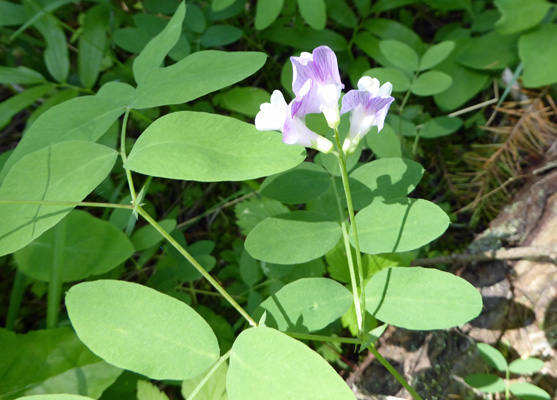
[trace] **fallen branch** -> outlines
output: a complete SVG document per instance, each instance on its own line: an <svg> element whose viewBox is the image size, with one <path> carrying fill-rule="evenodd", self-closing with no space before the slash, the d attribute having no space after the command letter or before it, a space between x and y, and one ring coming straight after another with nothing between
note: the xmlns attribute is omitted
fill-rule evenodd
<svg viewBox="0 0 557 400"><path fill-rule="evenodd" d="M476 253L452 254L447 256L443 256L428 258L416 259L410 264L413 266L429 266L439 264L467 263L494 260L509 260L526 259L531 261L546 262L557 264L557 244L553 245L507 248L503 248Z"/></svg>

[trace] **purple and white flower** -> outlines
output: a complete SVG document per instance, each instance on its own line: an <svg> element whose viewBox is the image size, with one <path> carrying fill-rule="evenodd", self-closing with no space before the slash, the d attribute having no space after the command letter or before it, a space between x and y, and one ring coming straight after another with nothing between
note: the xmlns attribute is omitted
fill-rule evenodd
<svg viewBox="0 0 557 400"><path fill-rule="evenodd" d="M348 135L343 144L343 151L347 154L353 153L361 140L369 131L373 126L377 126L378 132L381 131L384 125L384 121L390 106L394 99L391 95L392 89L392 84L388 82L380 86L378 79L365 76L360 79L358 83L358 90L351 90L343 97L342 102L341 115L350 111L350 127Z"/></svg>
<svg viewBox="0 0 557 400"><path fill-rule="evenodd" d="M295 99L289 104L287 104L281 92L276 90L271 94L271 103L265 103L260 106L260 111L256 116L255 121L255 125L258 130L278 130L282 131L283 137L283 142L287 144L294 144L312 148L327 154L332 151L333 145L330 141L307 128L304 117L308 114L320 112L319 105L315 98L316 93L313 89L313 82L311 79L306 81L299 90Z"/></svg>
<svg viewBox="0 0 557 400"><path fill-rule="evenodd" d="M323 112L329 126L335 130L340 121L339 109L338 104L341 92L344 86L341 82L336 55L328 46L319 46L311 54L306 52L301 53L300 57L291 57L291 61L293 66L293 80L292 87L295 94L297 96L307 81L311 80L313 83L311 90L313 91L310 96L311 100L316 102L319 110L318 112Z"/></svg>

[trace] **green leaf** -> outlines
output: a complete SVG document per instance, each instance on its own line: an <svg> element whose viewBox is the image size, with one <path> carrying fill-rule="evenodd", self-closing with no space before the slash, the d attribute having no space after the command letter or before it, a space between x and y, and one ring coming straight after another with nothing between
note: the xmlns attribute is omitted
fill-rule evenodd
<svg viewBox="0 0 557 400"><path fill-rule="evenodd" d="M254 319L258 320L266 312L265 326L277 329L281 331L302 333L318 331L341 317L349 308L353 300L351 292L339 283L331 279L325 278L303 278L286 285L263 302L254 314Z"/></svg>
<svg viewBox="0 0 557 400"><path fill-rule="evenodd" d="M327 11L328 16L334 21L340 25L344 27L352 28L356 28L358 23L358 19L356 15L349 5L347 4L346 0L325 0Z"/></svg>
<svg viewBox="0 0 557 400"><path fill-rule="evenodd" d="M169 400L168 396L163 392L159 390L157 386L148 381L138 380L137 383L137 400Z"/></svg>
<svg viewBox="0 0 557 400"><path fill-rule="evenodd" d="M442 62L435 67L436 70L443 72L451 76L453 80L451 86L443 92L435 95L434 100L439 107L444 110L453 110L458 108L476 95L484 86L490 78L489 74L474 71L459 64L456 60L459 51L454 51ZM455 41L457 49L463 47L470 39L465 38L456 40Z"/></svg>
<svg viewBox="0 0 557 400"><path fill-rule="evenodd" d="M256 225L266 218L275 215L289 212L289 209L283 204L278 201L262 197L253 197L247 199L236 205L235 210L236 220L242 234L246 236Z"/></svg>
<svg viewBox="0 0 557 400"><path fill-rule="evenodd" d="M507 366L508 366L507 362L501 352L495 348L485 343L478 343L477 346L479 352L483 360L490 366L502 372L506 372Z"/></svg>
<svg viewBox="0 0 557 400"><path fill-rule="evenodd" d="M211 8L215 11L221 11L231 6L235 1L236 0L212 0Z"/></svg>
<svg viewBox="0 0 557 400"><path fill-rule="evenodd" d="M0 189L0 200L63 201L80 202L97 186L103 181L113 167L117 153L108 147L88 142L69 141L54 144L25 156L14 165L6 176ZM22 248L58 222L73 209L74 206L17 204L4 204L0 209L0 255L8 254Z"/></svg>
<svg viewBox="0 0 557 400"><path fill-rule="evenodd" d="M115 381L122 371L102 361L88 350L79 340L71 328L64 328L32 331L26 334L17 334L0 328L0 354L2 361L0 365L0 399L5 400L12 399L30 393L52 393L58 388L61 392L72 393L65 395L53 395L33 396L33 398L42 397L53 400L58 396L76 397L77 394L98 398L103 391Z"/></svg>
<svg viewBox="0 0 557 400"><path fill-rule="evenodd" d="M502 35L494 31L482 36L471 39L461 50L457 57L457 61L465 66L478 69L495 70L503 69L514 65L518 63L517 48L518 35Z"/></svg>
<svg viewBox="0 0 557 400"><path fill-rule="evenodd" d="M25 90L1 102L0 103L0 129L2 129L9 124L13 117L18 113L33 104L53 89L53 84L47 83L42 85L33 87Z"/></svg>
<svg viewBox="0 0 557 400"><path fill-rule="evenodd" d="M175 13L177 8L181 3L174 0L143 0L142 3L143 7L148 11L154 13L160 13L166 15L171 15ZM188 15L190 11L190 5L188 5Z"/></svg>
<svg viewBox="0 0 557 400"><path fill-rule="evenodd" d="M371 76L369 77L377 78L380 82L382 84L386 82L390 82L393 86L393 92L403 92L407 91L410 87L411 82L409 78L402 72L396 69L390 68L373 68L364 72L362 76Z"/></svg>
<svg viewBox="0 0 557 400"><path fill-rule="evenodd" d="M195 398L197 400L227 400L226 392L226 377L228 370L228 364L224 361L205 383L201 390L197 394ZM206 376L203 374L195 378L183 381L181 385L181 393L184 399L190 399L190 396L194 390Z"/></svg>
<svg viewBox="0 0 557 400"><path fill-rule="evenodd" d="M425 122L419 133L420 138L429 139L436 138L449 135L458 130L462 125L463 121L457 117L442 116L440 117L433 118Z"/></svg>
<svg viewBox="0 0 557 400"><path fill-rule="evenodd" d="M183 111L168 114L157 120L146 129L136 142L126 162L126 167L136 172L149 175L174 179L204 181L239 181L259 178L290 169L302 162L306 154L303 148L282 143L280 134L269 131L261 132L256 130L254 126L229 117L198 112Z"/></svg>
<svg viewBox="0 0 557 400"><path fill-rule="evenodd" d="M427 71L427 72L420 74L414 81L411 86L411 90L413 94L420 96L429 96L444 92L446 90L450 87L453 81L451 76L439 71Z"/></svg>
<svg viewBox="0 0 557 400"><path fill-rule="evenodd" d="M92 87L97 79L100 69L106 43L106 38L108 26L110 8L104 4L100 4L89 9L85 15L85 19L83 25L83 31L80 37L78 48L79 52L78 57L79 76L85 87L89 88Z"/></svg>
<svg viewBox="0 0 557 400"><path fill-rule="evenodd" d="M279 16L284 4L284 0L258 0L256 5L255 24L255 28L258 30L263 30L269 27Z"/></svg>
<svg viewBox="0 0 557 400"><path fill-rule="evenodd" d="M505 391L505 382L500 378L494 375L488 374L473 374L465 377L464 380L467 384L485 393L499 393Z"/></svg>
<svg viewBox="0 0 557 400"><path fill-rule="evenodd" d="M319 31L306 27L298 27L281 26L277 27L273 27L262 32L260 36L262 39L292 47L296 49L307 51L311 51L315 48L321 45L327 45L334 51L342 51L346 49L348 44L344 36L332 30L324 29Z"/></svg>
<svg viewBox="0 0 557 400"><path fill-rule="evenodd" d="M382 270L373 276L366 286L366 309L378 319L395 326L413 330L424 330L447 329L466 323L478 316L482 309L482 298L478 290L465 280L452 274L434 269L429 269L418 267L396 267Z"/></svg>
<svg viewBox="0 0 557 400"><path fill-rule="evenodd" d="M75 98L53 107L39 117L33 125L28 129L11 156L6 163L0 173L0 180L4 179L6 175L13 165L26 155L35 151L56 143L70 140L97 141L124 111L124 106L109 98L105 98L101 95L105 84L96 96L88 96ZM118 85L126 85L121 83Z"/></svg>
<svg viewBox="0 0 557 400"><path fill-rule="evenodd" d="M291 213L281 214L266 218L253 229L246 238L245 247L252 257L267 262L281 264L292 264L303 263L315 259L324 255L335 246L341 235L341 229L338 223L331 220L324 216L306 211L296 211Z"/></svg>
<svg viewBox="0 0 557 400"><path fill-rule="evenodd" d="M28 17L24 7L22 5L2 0L0 3L0 26L16 26L21 25L27 21Z"/></svg>
<svg viewBox="0 0 557 400"><path fill-rule="evenodd" d="M39 18L34 24L46 41L46 47L43 54L47 69L53 78L59 82L65 82L68 76L69 70L69 57L68 48L64 32L57 19L53 15L46 14ZM40 6L33 2L26 1L25 5L29 15L35 12L41 12Z"/></svg>
<svg viewBox="0 0 557 400"><path fill-rule="evenodd" d="M400 140L390 125L385 124L381 132L377 133L377 127L373 127L371 131L365 136L365 142L368 148L374 153L377 158L389 158L402 157L402 152Z"/></svg>
<svg viewBox="0 0 557 400"><path fill-rule="evenodd" d="M135 79L139 86L143 83L147 83L151 81L151 74L159 70L163 62L165 57L172 48L177 42L180 36L182 28L182 23L184 19L186 11L185 2L181 2L174 15L163 30L163 31L150 41L136 58L133 63L133 71Z"/></svg>
<svg viewBox="0 0 557 400"><path fill-rule="evenodd" d="M132 235L131 240L136 251L142 251L154 246L160 243L164 238L152 225L148 224L138 230ZM174 219L166 219L158 222L161 227L167 232L172 232L177 225L177 221Z"/></svg>
<svg viewBox="0 0 557 400"><path fill-rule="evenodd" d="M326 15L326 5L324 0L298 0L298 6L300 13L302 17L308 24L312 28L316 30L321 30L325 28L327 16Z"/></svg>
<svg viewBox="0 0 557 400"><path fill-rule="evenodd" d="M552 6L552 4L544 0L530 0L526 2L519 0L495 0L494 4L502 14L500 19L496 22L496 30L502 34L508 34L517 33L526 30L535 26L542 21Z"/></svg>
<svg viewBox="0 0 557 400"><path fill-rule="evenodd" d="M32 69L22 66L17 67L13 68L10 67L0 66L0 84L21 84L25 85L45 82L46 80L43 75L36 71Z"/></svg>
<svg viewBox="0 0 557 400"><path fill-rule="evenodd" d="M386 158L367 163L353 171L350 175L350 183L352 191L352 197L354 208L358 210L365 207L375 200L383 200L394 199L407 196L410 192L414 190L422 178L424 171L423 167L419 164L411 160L400 158Z"/></svg>
<svg viewBox="0 0 557 400"><path fill-rule="evenodd" d="M228 25L213 25L207 29L200 39L202 45L209 48L212 47L219 47L228 45L233 43L241 39L244 33L240 28L234 26Z"/></svg>
<svg viewBox="0 0 557 400"><path fill-rule="evenodd" d="M553 24L546 24L531 32L522 35L519 40L519 56L524 65L523 84L527 87L537 87L549 85L557 82L557 68L554 67L557 63L557 25Z"/></svg>
<svg viewBox="0 0 557 400"><path fill-rule="evenodd" d="M412 72L417 70L419 62L418 54L408 45L402 42L395 40L382 40L379 44L379 48L386 58L397 67L405 71Z"/></svg>
<svg viewBox="0 0 557 400"><path fill-rule="evenodd" d="M528 358L524 359L517 359L510 363L509 368L510 372L516 374L530 374L538 371L543 367L544 363L542 360L535 358Z"/></svg>
<svg viewBox="0 0 557 400"><path fill-rule="evenodd" d="M191 307L180 301L138 284L121 281L101 280L92 282L81 283L72 287L66 295L66 305L71 322L79 338L95 353L111 364L142 374L152 379L184 380L194 377L209 368L219 358L219 349L216 337L207 323Z"/></svg>
<svg viewBox="0 0 557 400"><path fill-rule="evenodd" d="M421 37L416 32L405 25L395 20L380 18L369 18L364 22L364 26L367 30L381 39L386 40L390 39L402 42L408 45L418 53L421 54L423 50L423 43Z"/></svg>
<svg viewBox="0 0 557 400"><path fill-rule="evenodd" d="M359 352L361 353L362 352L372 344L374 344L383 334L387 328L389 324L384 324L375 328L364 335L364 339L365 339L361 347Z"/></svg>
<svg viewBox="0 0 557 400"><path fill-rule="evenodd" d="M239 266L239 270L241 278L245 282L248 287L252 287L258 282L259 282L262 276L262 273L259 261L258 261L251 257L247 251L243 249L241 254Z"/></svg>
<svg viewBox="0 0 557 400"><path fill-rule="evenodd" d="M455 42L451 41L444 41L429 48L424 54L421 58L420 61L418 70L421 71L429 69L438 64L448 57L448 56L453 50L455 46Z"/></svg>
<svg viewBox="0 0 557 400"><path fill-rule="evenodd" d="M42 394L40 395L35 395L20 397L15 400L95 400L90 397L80 396L82 395L66 394Z"/></svg>
<svg viewBox="0 0 557 400"><path fill-rule="evenodd" d="M174 104L181 104L195 99L209 93L231 85L251 75L261 68L265 62L266 57L263 53L253 52L225 52L209 50L195 52L172 66L150 70L143 80L139 84L136 90L132 107L138 109Z"/></svg>
<svg viewBox="0 0 557 400"><path fill-rule="evenodd" d="M130 257L134 251L133 245L124 233L110 223L92 216L84 211L74 210L67 216L66 225L66 234L62 239L64 246L62 268L63 268L62 281L67 282L81 280L93 275L98 275L109 271ZM50 282L54 252L55 232L51 229L25 247L14 254L18 268L28 276L41 281Z"/></svg>
<svg viewBox="0 0 557 400"><path fill-rule="evenodd" d="M389 61L385 55L382 52L380 48L380 40L373 36L368 32L361 32L356 35L354 43L367 55L378 63L386 67L393 68L398 68L396 65Z"/></svg>
<svg viewBox="0 0 557 400"><path fill-rule="evenodd" d="M304 203L319 196L329 188L331 181L330 175L320 166L315 163L304 162L290 170L268 177L261 186L259 192L264 196L275 199L287 204L299 204Z"/></svg>
<svg viewBox="0 0 557 400"><path fill-rule="evenodd" d="M253 87L235 87L221 94L218 102L219 106L228 110L238 112L252 118L259 112L261 104L268 103L271 95L266 90Z"/></svg>
<svg viewBox="0 0 557 400"><path fill-rule="evenodd" d="M261 399L272 400L297 399L314 400L355 400L354 394L339 375L322 357L302 343L274 329L263 327L259 327L246 330L241 333L233 345L227 377L227 391L229 400L257 400Z"/></svg>
<svg viewBox="0 0 557 400"><path fill-rule="evenodd" d="M515 382L510 385L510 392L514 395L524 400L551 400L551 395L544 390L532 384L525 382Z"/></svg>
<svg viewBox="0 0 557 400"><path fill-rule="evenodd" d="M407 199L402 198L395 200L389 200L384 202L379 200L373 202L358 213L356 219L361 250L366 253L373 254L400 252L416 249L432 241L444 233L449 224L449 218L443 210L433 203L422 199ZM350 241L353 242L353 236Z"/></svg>

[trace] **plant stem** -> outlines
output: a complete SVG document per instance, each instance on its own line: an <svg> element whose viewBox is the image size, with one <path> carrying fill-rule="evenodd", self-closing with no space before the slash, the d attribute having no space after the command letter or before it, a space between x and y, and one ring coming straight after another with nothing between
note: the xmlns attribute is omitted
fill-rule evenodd
<svg viewBox="0 0 557 400"><path fill-rule="evenodd" d="M187 400L194 400L194 399L199 392L220 366L229 358L231 354L231 350L230 350L222 356L220 358L217 362L205 376L196 387L188 397Z"/></svg>
<svg viewBox="0 0 557 400"><path fill-rule="evenodd" d="M410 394L415 400L423 400L422 398L408 383L398 372L377 350L372 343L368 348L370 351L379 361L391 374Z"/></svg>
<svg viewBox="0 0 557 400"><path fill-rule="evenodd" d="M26 276L17 268L10 298L10 302L6 319L6 330L14 330L16 320L19 313L20 308L26 285Z"/></svg>
<svg viewBox="0 0 557 400"><path fill-rule="evenodd" d="M248 322L252 326L256 328L257 324L249 315L226 291L186 250L167 232L140 206L135 207L139 214L159 232L182 256L188 260L201 275L226 299Z"/></svg>
<svg viewBox="0 0 557 400"><path fill-rule="evenodd" d="M341 224L344 246L346 251L351 283L352 287L354 302L359 333L363 332L363 327L362 314L361 306L358 294L358 288L355 275L352 254L351 246L349 240L349 236L348 229L346 225L346 221L343 221Z"/></svg>
<svg viewBox="0 0 557 400"><path fill-rule="evenodd" d="M510 400L510 384L509 386L510 372L508 365L506 369L505 389L505 400Z"/></svg>
<svg viewBox="0 0 557 400"><path fill-rule="evenodd" d="M125 144L126 134L126 130L129 114L131 109L127 106L124 116L121 129L120 142L120 155L122 159L124 165L127 159ZM127 180L132 200L132 205L136 206L137 194L133 182L130 170L124 167Z"/></svg>
<svg viewBox="0 0 557 400"><path fill-rule="evenodd" d="M359 330L359 338L361 338L363 329L365 329L365 312L366 308L365 303L365 296L364 277L362 261L358 235L350 189L345 157L340 141L338 130L335 128L335 138L339 151L337 159L338 159L339 165L348 208L349 217L353 233L354 241L354 245L356 252L356 259L358 271L358 276L360 287L360 300L361 322L362 325Z"/></svg>
<svg viewBox="0 0 557 400"><path fill-rule="evenodd" d="M88 207L111 208L128 209L133 210L134 207L131 205L127 205L112 203L88 202L82 202L60 201L38 200L9 200L1 199L0 204L32 205L62 206L76 207L77 206Z"/></svg>
<svg viewBox="0 0 557 400"><path fill-rule="evenodd" d="M66 219L64 218L55 226L54 231L53 254L49 286L48 285L47 306L47 329L53 329L57 327L62 289L62 282L64 258L65 237L66 227Z"/></svg>
<svg viewBox="0 0 557 400"><path fill-rule="evenodd" d="M283 332L287 335L297 339L308 340L320 341L325 342L335 342L351 344L360 345L363 343L360 339L352 338L338 337L332 336L316 335L303 333L289 332Z"/></svg>

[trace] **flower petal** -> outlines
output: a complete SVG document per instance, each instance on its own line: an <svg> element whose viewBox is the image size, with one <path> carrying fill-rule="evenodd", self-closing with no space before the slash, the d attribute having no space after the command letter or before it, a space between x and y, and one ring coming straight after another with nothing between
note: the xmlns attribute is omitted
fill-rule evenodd
<svg viewBox="0 0 557 400"><path fill-rule="evenodd" d="M328 46L320 46L315 49L312 54L304 53L299 57L291 57L293 68L293 81L292 88L296 95L303 85L308 79L312 79L317 85L333 83L344 89L344 85L341 83L337 59L335 54Z"/></svg>
<svg viewBox="0 0 557 400"><path fill-rule="evenodd" d="M256 115L255 122L256 129L261 131L270 130L281 130L286 118L287 104L282 93L276 89L271 96L271 103L263 103L260 107L260 112Z"/></svg>

